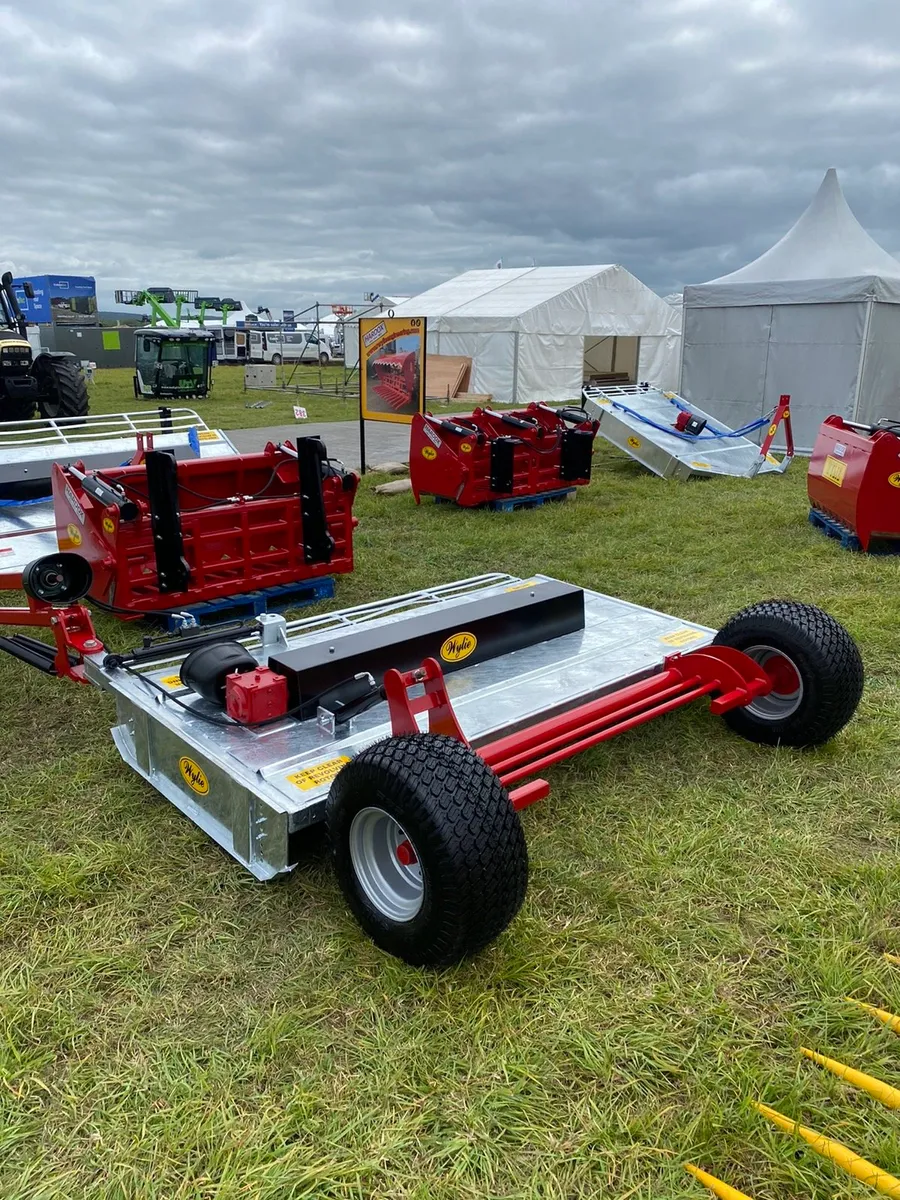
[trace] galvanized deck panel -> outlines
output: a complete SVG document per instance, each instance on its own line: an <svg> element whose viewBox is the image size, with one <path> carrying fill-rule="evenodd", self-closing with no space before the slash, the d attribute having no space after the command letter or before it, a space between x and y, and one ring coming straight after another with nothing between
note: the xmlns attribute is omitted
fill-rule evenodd
<svg viewBox="0 0 900 1200"><path fill-rule="evenodd" d="M123 759L261 880L291 869L288 835L321 819L331 779L343 760L390 733L387 705L381 702L336 734L327 724L289 719L261 729L211 725L167 699L174 696L194 712L224 717L182 686L178 679L181 657L142 666L137 674L103 668L102 656L88 661L89 678L116 696L119 722L112 734ZM710 644L715 634L711 629L585 589L585 629L447 675L447 686L463 731L475 747L657 672L669 654ZM469 598L528 586L528 581L505 575L489 575L289 624L274 616L266 620L270 649L332 642L364 623L382 627L403 620L405 614L440 605L451 622L454 608ZM183 766L185 759L200 768L208 788L204 795L187 782ZM268 650L259 634L244 641L260 662L266 662ZM143 675L160 685L165 695L143 683Z"/></svg>
<svg viewBox="0 0 900 1200"><path fill-rule="evenodd" d="M757 474L780 472L785 468L772 453L762 460L759 446L746 437L710 438L708 432L731 433L729 427L675 394L637 385L618 387L584 387L583 406L592 417L600 421L599 434L660 477L685 479L695 476L724 475L751 478ZM652 420L657 426L672 427L680 408L707 419L707 427L699 437L686 440L673 429L670 434L647 423Z"/></svg>
<svg viewBox="0 0 900 1200"><path fill-rule="evenodd" d="M196 457L189 441L191 428L197 431L201 457L219 457L238 453L229 438L221 431L210 429L195 411L185 408L171 408L169 417L163 419L156 407L119 414L0 423L0 484L49 479L51 464L81 461L91 469L120 465L134 455L138 434L153 435L155 449L173 449L179 458Z"/></svg>
<svg viewBox="0 0 900 1200"><path fill-rule="evenodd" d="M236 455L238 451L224 432L208 428L204 420L192 409L172 408L170 417L163 419L156 408L134 412L63 419L0 423L0 485L45 481L49 494L51 465L83 462L89 470L124 464L135 454L138 434L152 434L155 448L173 450L179 460L197 458L191 443L191 430L196 431L196 441L201 459ZM0 573L19 572L34 559L58 550L52 499L24 504L0 500Z"/></svg>

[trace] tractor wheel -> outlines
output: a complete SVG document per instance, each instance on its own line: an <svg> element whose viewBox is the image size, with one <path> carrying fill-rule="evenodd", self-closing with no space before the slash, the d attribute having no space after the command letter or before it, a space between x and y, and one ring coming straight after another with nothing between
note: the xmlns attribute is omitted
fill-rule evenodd
<svg viewBox="0 0 900 1200"><path fill-rule="evenodd" d="M528 857L521 822L496 774L468 747L451 737L429 734L394 736L366 748L339 773L330 790L326 815L336 873L343 892L357 920L379 947L415 966L441 967L454 964L482 949L502 932L518 912L527 889Z"/></svg>
<svg viewBox="0 0 900 1200"><path fill-rule="evenodd" d="M86 380L78 364L71 359L37 359L34 369L40 389L38 404L40 415L47 419L86 416L88 412L89 398Z"/></svg>
<svg viewBox="0 0 900 1200"><path fill-rule="evenodd" d="M35 411L35 400L30 397L7 397L0 396L0 421L25 421L33 418Z"/></svg>
<svg viewBox="0 0 900 1200"><path fill-rule="evenodd" d="M731 618L715 637L714 644L737 648L760 664L773 681L773 690L745 707L731 710L723 718L734 731L753 742L802 748L820 745L834 737L853 716L862 695L864 669L858 648L845 628L818 607L791 601L770 601L750 606Z"/></svg>
<svg viewBox="0 0 900 1200"><path fill-rule="evenodd" d="M282 361L282 356L279 354L274 354L270 360L272 364L277 366L281 365Z"/></svg>

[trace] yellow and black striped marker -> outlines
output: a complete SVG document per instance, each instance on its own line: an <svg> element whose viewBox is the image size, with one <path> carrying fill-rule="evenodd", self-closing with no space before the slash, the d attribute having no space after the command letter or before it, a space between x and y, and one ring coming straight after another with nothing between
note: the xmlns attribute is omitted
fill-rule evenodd
<svg viewBox="0 0 900 1200"><path fill-rule="evenodd" d="M816 1153L829 1160L848 1174L884 1195L900 1200L900 1180L860 1156L843 1144L807 1128L769 1107L757 1102L753 1102L756 1109L779 1128L806 1141Z"/></svg>
<svg viewBox="0 0 900 1200"><path fill-rule="evenodd" d="M900 1089L895 1088L869 1075L801 1046L800 1052L812 1061L825 1068L849 1084L867 1093L887 1107L893 1109L900 1109Z"/></svg>
<svg viewBox="0 0 900 1200"><path fill-rule="evenodd" d="M722 1200L752 1200L752 1198L716 1178L692 1164L684 1163L685 1169L712 1192Z"/></svg>

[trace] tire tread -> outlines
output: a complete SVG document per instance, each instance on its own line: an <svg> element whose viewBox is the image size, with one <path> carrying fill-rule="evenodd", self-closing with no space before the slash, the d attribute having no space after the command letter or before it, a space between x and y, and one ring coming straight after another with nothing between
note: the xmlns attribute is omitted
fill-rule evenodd
<svg viewBox="0 0 900 1200"><path fill-rule="evenodd" d="M439 876L456 881L454 887L440 896L441 913L434 914L431 943L410 952L393 946L385 947L418 965L443 966L475 954L500 934L520 909L527 888L528 870L527 849L521 823L501 782L479 756L461 742L442 735L420 734L387 738L365 749L343 769L333 784L326 808L326 818L333 831L333 853L339 880L351 907L365 928L384 946L382 925L353 886L355 878L341 834L352 810L365 806L356 798L383 795L386 784L395 788L402 808L391 813L403 824L403 806L417 807L424 821L415 845L423 857L427 856Z"/></svg>
<svg viewBox="0 0 900 1200"><path fill-rule="evenodd" d="M851 719L860 701L864 680L864 668L858 648L847 630L834 618L817 606L793 600L772 599L751 605L734 615L717 634L714 643L746 648L757 642L782 648L802 666L815 669L813 706L806 705L796 714L781 721L766 723L756 720L742 708L725 714L725 721L737 732L758 741L802 747L821 745L833 738Z"/></svg>

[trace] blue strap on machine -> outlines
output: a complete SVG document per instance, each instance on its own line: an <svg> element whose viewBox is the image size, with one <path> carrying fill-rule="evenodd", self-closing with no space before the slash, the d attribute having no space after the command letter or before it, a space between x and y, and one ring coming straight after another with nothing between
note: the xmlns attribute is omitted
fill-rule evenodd
<svg viewBox="0 0 900 1200"><path fill-rule="evenodd" d="M43 504L51 500L53 496L49 495L26 500L0 499L0 507L9 508L21 508L34 506Z"/></svg>
<svg viewBox="0 0 900 1200"><path fill-rule="evenodd" d="M188 431L188 439L190 447L198 458L201 453L199 435L197 428L192 426Z"/></svg>
<svg viewBox="0 0 900 1200"><path fill-rule="evenodd" d="M611 405L637 420L661 432L693 444L701 440L716 440L739 437L744 437L762 427L771 421L772 413L747 424L739 429L731 431L715 431L693 435L684 433L670 426L664 426L641 414L618 401L612 400ZM669 399L680 411L690 411L687 407Z"/></svg>

